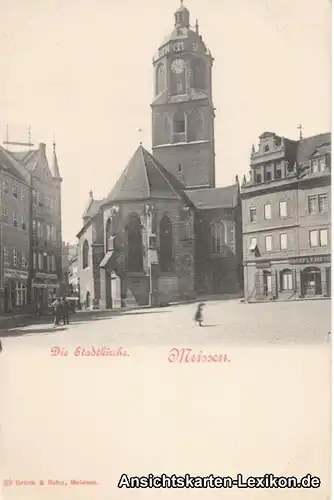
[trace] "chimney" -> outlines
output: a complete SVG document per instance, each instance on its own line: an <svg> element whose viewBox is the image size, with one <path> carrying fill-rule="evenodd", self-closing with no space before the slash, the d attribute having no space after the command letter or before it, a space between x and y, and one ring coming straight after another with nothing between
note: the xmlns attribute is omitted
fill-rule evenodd
<svg viewBox="0 0 334 500"><path fill-rule="evenodd" d="M46 144L44 143L39 143L39 150L43 153L45 154L46 150Z"/></svg>

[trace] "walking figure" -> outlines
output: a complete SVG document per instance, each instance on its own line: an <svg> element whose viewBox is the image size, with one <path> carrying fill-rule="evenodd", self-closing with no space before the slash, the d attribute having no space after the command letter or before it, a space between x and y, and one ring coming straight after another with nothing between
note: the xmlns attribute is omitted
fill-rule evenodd
<svg viewBox="0 0 334 500"><path fill-rule="evenodd" d="M0 352L1 354L3 350L2 346L2 343L0 339Z"/></svg>
<svg viewBox="0 0 334 500"><path fill-rule="evenodd" d="M62 304L60 298L56 298L58 299L52 304L54 309L54 323L55 325L59 325L61 323L59 323L62 316Z"/></svg>
<svg viewBox="0 0 334 500"><path fill-rule="evenodd" d="M62 297L62 303L61 301L62 307L62 314L63 324L66 325L66 324L69 325L69 309L70 307L68 302L65 297Z"/></svg>
<svg viewBox="0 0 334 500"><path fill-rule="evenodd" d="M202 326L203 320L203 311L204 303L199 303L197 307L196 313L194 318L197 323L198 321L199 326Z"/></svg>

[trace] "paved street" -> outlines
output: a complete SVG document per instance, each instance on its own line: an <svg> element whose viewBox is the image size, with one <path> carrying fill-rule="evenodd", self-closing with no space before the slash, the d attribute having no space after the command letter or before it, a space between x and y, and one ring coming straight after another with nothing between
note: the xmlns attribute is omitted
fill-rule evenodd
<svg viewBox="0 0 334 500"><path fill-rule="evenodd" d="M182 305L152 310L144 309L104 318L80 320L64 328L41 324L3 333L3 352L0 358L1 433L0 438L1 459L0 470L5 480L67 481L67 486L11 486L4 489L3 498L16 500L45 499L77 500L96 499L105 500L173 498L221 498L222 492L215 490L119 490L116 483L123 472L133 475L177 473L233 475L240 471L253 476L268 473L302 475L308 472L320 476L324 484L328 479L330 388L330 345L326 340L329 324L330 301L312 301L247 305L236 301L208 302L205 311L205 328L195 327L193 320L196 305ZM172 363L167 360L172 347L193 349L192 353L221 354L224 363ZM227 497L233 499L283 498L281 490L230 490ZM326 498L327 484L318 490L284 490L284 498L318 500ZM124 352L129 356L73 356L78 345L86 349L107 347ZM69 486L70 479L97 481L96 485ZM51 356L54 346L67 355Z"/></svg>

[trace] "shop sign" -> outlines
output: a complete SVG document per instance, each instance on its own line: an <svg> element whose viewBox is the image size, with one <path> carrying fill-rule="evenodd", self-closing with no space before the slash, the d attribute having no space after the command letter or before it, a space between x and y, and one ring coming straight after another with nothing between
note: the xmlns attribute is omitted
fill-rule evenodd
<svg viewBox="0 0 334 500"><path fill-rule="evenodd" d="M270 267L271 267L271 262L269 261L259 261L257 262L256 263L256 268L259 269L264 269Z"/></svg>
<svg viewBox="0 0 334 500"><path fill-rule="evenodd" d="M13 269L5 269L4 272L4 277L7 278L15 279L20 280L27 280L28 278L28 272L26 271L17 270Z"/></svg>
<svg viewBox="0 0 334 500"><path fill-rule="evenodd" d="M331 256L329 255L323 255L321 256L310 256L300 257L290 258L289 260L289 264L294 265L299 264L303 265L304 264L309 264L326 263L331 262Z"/></svg>
<svg viewBox="0 0 334 500"><path fill-rule="evenodd" d="M55 274L42 273L38 272L39 273L36 273L35 277L41 279L58 279L58 276Z"/></svg>

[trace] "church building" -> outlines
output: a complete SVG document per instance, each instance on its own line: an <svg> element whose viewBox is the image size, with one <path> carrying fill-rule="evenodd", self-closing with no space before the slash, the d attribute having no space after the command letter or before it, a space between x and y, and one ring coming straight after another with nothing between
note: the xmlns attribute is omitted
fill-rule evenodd
<svg viewBox="0 0 334 500"><path fill-rule="evenodd" d="M215 188L214 118L215 114L212 96L212 73L213 57L203 41L198 25L191 27L189 10L182 4L175 14L174 30L164 40L153 60L155 79L155 93L152 103L152 154L140 144L117 182L105 199L95 200L91 191L83 217L83 225L78 234L78 268L80 288L80 300L88 307L112 308L130 305L160 305L170 302L190 299L202 294L226 293L238 294L243 286L242 259L242 231L240 190L238 178L229 186Z"/></svg>

